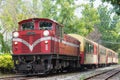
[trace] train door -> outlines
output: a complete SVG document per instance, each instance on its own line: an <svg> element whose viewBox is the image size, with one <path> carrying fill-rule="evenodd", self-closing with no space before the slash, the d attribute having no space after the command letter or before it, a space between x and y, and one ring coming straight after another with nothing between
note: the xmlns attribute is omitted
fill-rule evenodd
<svg viewBox="0 0 120 80"><path fill-rule="evenodd" d="M98 66L100 63L100 52L101 48L100 50L100 45L98 43Z"/></svg>
<svg viewBox="0 0 120 80"><path fill-rule="evenodd" d="M56 31L55 40L54 49L54 53L59 54L59 26L56 26Z"/></svg>
<svg viewBox="0 0 120 80"><path fill-rule="evenodd" d="M56 32L55 39L56 37L54 47L54 53L59 54L60 53L59 50L59 46L62 40L62 27L60 25L56 25Z"/></svg>
<svg viewBox="0 0 120 80"><path fill-rule="evenodd" d="M92 64L93 62L93 55L94 49L94 45L87 41L86 40L85 47L85 64Z"/></svg>
<svg viewBox="0 0 120 80"><path fill-rule="evenodd" d="M98 44L95 43L94 46L94 53L93 58L95 59L93 59L95 64L98 65Z"/></svg>

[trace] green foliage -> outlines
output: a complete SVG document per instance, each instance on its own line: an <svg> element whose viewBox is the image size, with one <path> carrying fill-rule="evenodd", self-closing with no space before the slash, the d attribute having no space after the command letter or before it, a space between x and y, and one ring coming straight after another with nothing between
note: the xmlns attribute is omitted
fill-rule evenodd
<svg viewBox="0 0 120 80"><path fill-rule="evenodd" d="M0 52L6 52L4 53L9 52L10 52L10 46L6 43L8 42L5 42L3 38L3 34L0 33L0 43L1 47Z"/></svg>
<svg viewBox="0 0 120 80"><path fill-rule="evenodd" d="M0 26L0 31L2 28L2 26Z"/></svg>
<svg viewBox="0 0 120 80"><path fill-rule="evenodd" d="M3 25L5 30L9 32L16 30L17 30L18 24L18 22L24 19L35 17L36 17L36 14L40 12L38 12L40 10L36 4L37 8L38 11L35 10L37 9L32 9L35 8L36 8L35 5L36 2L33 0L35 2L32 4L31 5L30 1L26 1L26 2L22 0L18 0L20 1L16 0L12 1L14 0L10 1L12 0L6 0L2 2L4 2L4 4L2 4L1 8L2 6L2 9L0 15L0 17L2 24ZM37 1L39 0L35 0Z"/></svg>
<svg viewBox="0 0 120 80"><path fill-rule="evenodd" d="M13 66L12 56L8 53L4 53L6 54L0 54L0 68L2 73L4 70L9 70L13 69L14 65Z"/></svg>
<svg viewBox="0 0 120 80"><path fill-rule="evenodd" d="M62 24L66 27L64 27L64 32L68 33L72 32L72 30L73 28L77 30L76 26L75 28L74 25L74 20L76 19L74 14L75 8L76 10L76 5L74 5L74 0L68 0L70 1L62 0L63 1L59 0L56 1L52 0L54 1L48 0L42 0L41 3L42 3L41 6L42 6L40 10L41 10L40 14L36 17L41 17L53 19Z"/></svg>
<svg viewBox="0 0 120 80"><path fill-rule="evenodd" d="M55 4L54 6L51 0L43 0L42 3L42 8L43 8L41 13L41 17L47 18L51 18L54 17L55 13L54 15L54 11L56 11L55 8L56 10ZM46 6L46 4L47 4L47 5Z"/></svg>
<svg viewBox="0 0 120 80"><path fill-rule="evenodd" d="M84 10L82 11L83 17L81 19L77 18L74 14L75 9L79 7L74 4L74 0L56 0L58 1L50 0L40 0L42 1L37 0L27 1L19 0L12 1L6 0L3 5L2 7L3 11L0 13L0 17L3 25L6 25L4 26L6 30L11 31L16 30L18 25L17 24L18 21L29 18L36 17L41 17L53 19L57 21L65 26L64 28L64 32L69 33L73 33L73 32L84 35L85 36L90 33L90 32L94 30L94 23L95 25L99 22L98 17L96 10L88 5L82 5L83 8L84 6ZM86 24L87 23L89 24Z"/></svg>
<svg viewBox="0 0 120 80"><path fill-rule="evenodd" d="M100 21L99 18L99 16L96 9L92 7L88 4L84 4L86 5L82 4L84 5L80 6L84 8L82 12L82 17L79 21L75 21L79 23L78 24L77 26L79 26L75 29L79 29L79 34L86 36L87 35L94 30L94 27L98 25Z"/></svg>
<svg viewBox="0 0 120 80"><path fill-rule="evenodd" d="M120 36L120 19L116 25L116 30L119 34Z"/></svg>
<svg viewBox="0 0 120 80"><path fill-rule="evenodd" d="M109 48L117 51L119 49L119 45L112 42L118 42L119 38L119 35L117 31L116 30L116 25L119 19L120 18L116 15L113 15L113 17L111 17L112 10L108 10L106 6L102 5L100 6L99 6L98 10L100 17L100 23L99 27L98 27L102 35L101 40L102 38L102 45L103 45Z"/></svg>
<svg viewBox="0 0 120 80"><path fill-rule="evenodd" d="M56 12L58 13L54 13L57 15L52 18L54 19L65 26L64 28L64 32L69 33L71 29L73 29L74 28L73 23L74 25L73 21L75 20L74 16L75 18L74 12L76 8L76 6L74 4L74 0L70 0L68 1L64 0L60 1L62 0L57 0L55 3L56 9L57 7ZM54 10L54 9L53 8L53 10Z"/></svg>
<svg viewBox="0 0 120 80"><path fill-rule="evenodd" d="M119 4L119 0L101 0L104 1L111 2L113 4Z"/></svg>
<svg viewBox="0 0 120 80"><path fill-rule="evenodd" d="M104 2L109 2L114 6L114 10L119 16L120 14L120 0L101 0Z"/></svg>

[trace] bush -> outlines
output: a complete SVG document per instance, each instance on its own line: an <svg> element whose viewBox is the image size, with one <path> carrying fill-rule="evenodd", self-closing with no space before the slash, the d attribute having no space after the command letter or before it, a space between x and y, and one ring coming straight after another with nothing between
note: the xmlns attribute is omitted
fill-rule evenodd
<svg viewBox="0 0 120 80"><path fill-rule="evenodd" d="M14 67L14 66L11 54L6 54L8 53L4 54L0 54L0 71L3 72L7 72L5 71L10 72Z"/></svg>

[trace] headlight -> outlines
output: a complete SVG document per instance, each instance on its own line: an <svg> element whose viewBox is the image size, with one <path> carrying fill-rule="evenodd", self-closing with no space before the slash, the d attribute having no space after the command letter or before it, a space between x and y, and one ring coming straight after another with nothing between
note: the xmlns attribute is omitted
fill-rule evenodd
<svg viewBox="0 0 120 80"><path fill-rule="evenodd" d="M46 29L43 33L44 36L48 36L49 35L49 31L47 30Z"/></svg>
<svg viewBox="0 0 120 80"><path fill-rule="evenodd" d="M19 44L17 43L19 42L14 42L15 45Z"/></svg>
<svg viewBox="0 0 120 80"><path fill-rule="evenodd" d="M48 41L45 41L45 44L48 44Z"/></svg>
<svg viewBox="0 0 120 80"><path fill-rule="evenodd" d="M14 32L13 35L13 37L17 38L19 35L19 33L18 32Z"/></svg>

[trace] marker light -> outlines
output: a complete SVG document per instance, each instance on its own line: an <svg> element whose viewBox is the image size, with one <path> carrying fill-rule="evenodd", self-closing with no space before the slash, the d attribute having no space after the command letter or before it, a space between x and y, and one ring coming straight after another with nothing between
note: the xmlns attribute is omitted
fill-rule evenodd
<svg viewBox="0 0 120 80"><path fill-rule="evenodd" d="M19 44L17 43L19 42L14 42L15 45Z"/></svg>
<svg viewBox="0 0 120 80"><path fill-rule="evenodd" d="M47 30L46 29L43 33L44 36L48 36L49 35L49 31Z"/></svg>
<svg viewBox="0 0 120 80"><path fill-rule="evenodd" d="M18 32L14 32L13 35L13 37L17 38L19 35L19 33Z"/></svg>
<svg viewBox="0 0 120 80"><path fill-rule="evenodd" d="M49 43L47 42L49 41L45 41L45 44Z"/></svg>

